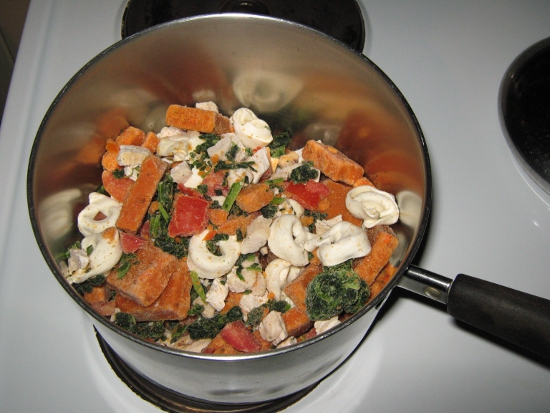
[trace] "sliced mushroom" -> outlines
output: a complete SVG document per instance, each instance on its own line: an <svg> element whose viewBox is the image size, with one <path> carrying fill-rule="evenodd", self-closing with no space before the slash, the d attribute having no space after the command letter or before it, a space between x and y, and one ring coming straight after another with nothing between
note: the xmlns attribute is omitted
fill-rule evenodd
<svg viewBox="0 0 550 413"><path fill-rule="evenodd" d="M347 208L356 218L364 220L363 225L364 228L371 228L377 225L390 225L396 223L399 217L399 209L397 204L393 195L373 187L364 185L354 188L347 193L345 202Z"/></svg>
<svg viewBox="0 0 550 413"><path fill-rule="evenodd" d="M357 258L365 256L370 252L371 246L366 233L363 229L352 224L346 221L341 221L326 232L309 240L305 244L305 250L312 251L318 247L318 256L324 266L333 266L341 263L353 258Z"/></svg>
<svg viewBox="0 0 550 413"><path fill-rule="evenodd" d="M278 257L296 266L305 266L308 262L308 254L304 247L304 244L308 236L298 217L289 214L285 214L275 219L270 228L270 234L268 240L268 245L272 253Z"/></svg>
<svg viewBox="0 0 550 413"><path fill-rule="evenodd" d="M68 279L70 283L80 283L92 277L100 274L104 274L112 269L119 261L122 255L122 249L118 229L111 227L99 234L93 234L84 238L81 243L83 251L91 247L92 251L89 256L89 264L87 268L83 269L79 269L72 274Z"/></svg>
<svg viewBox="0 0 550 413"><path fill-rule="evenodd" d="M269 125L264 121L258 118L250 109L244 108L239 108L230 119L235 131L235 133L243 145L254 149L260 146L267 146L273 139Z"/></svg>
<svg viewBox="0 0 550 413"><path fill-rule="evenodd" d="M121 204L112 198L96 192L89 193L89 204L79 213L77 221L80 232L86 237L95 234L101 233L110 227L114 227L118 219L121 208ZM103 214L104 218L96 220L96 218L99 213Z"/></svg>

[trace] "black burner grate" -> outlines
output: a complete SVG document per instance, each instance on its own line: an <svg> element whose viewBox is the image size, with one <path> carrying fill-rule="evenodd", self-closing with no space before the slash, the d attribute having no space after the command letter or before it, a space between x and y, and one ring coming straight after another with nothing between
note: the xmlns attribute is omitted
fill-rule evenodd
<svg viewBox="0 0 550 413"><path fill-rule="evenodd" d="M187 0L128 0L122 23L122 38L126 37L156 25L178 19L207 14L228 13L228 12L258 14L288 20L314 28L341 41L358 52L362 52L365 41L365 24L360 7L355 0L209 0L199 1Z"/></svg>

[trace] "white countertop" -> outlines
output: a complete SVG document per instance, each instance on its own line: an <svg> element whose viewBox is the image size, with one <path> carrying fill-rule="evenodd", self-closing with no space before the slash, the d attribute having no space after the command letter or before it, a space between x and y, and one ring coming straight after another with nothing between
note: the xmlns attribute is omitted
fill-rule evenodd
<svg viewBox="0 0 550 413"><path fill-rule="evenodd" d="M451 278L462 272L550 299L550 196L537 187L519 167L506 143L498 118L498 94L500 82L511 61L528 46L550 35L550 1L496 1L361 0L368 27L365 53L395 82L412 107L424 131L432 162L434 202L431 224L418 265ZM124 0L73 2L69 0L40 0L31 3L0 133L0 178L4 195L0 202L0 332L0 412L157 412L161 411L132 392L113 372L100 351L89 319L52 276L36 245L26 209L26 172L28 155L39 124L53 99L74 73L100 51L119 39ZM369 334L352 358L309 394L284 412L488 412L550 412L550 363L542 364L460 326L440 306L396 289Z"/></svg>

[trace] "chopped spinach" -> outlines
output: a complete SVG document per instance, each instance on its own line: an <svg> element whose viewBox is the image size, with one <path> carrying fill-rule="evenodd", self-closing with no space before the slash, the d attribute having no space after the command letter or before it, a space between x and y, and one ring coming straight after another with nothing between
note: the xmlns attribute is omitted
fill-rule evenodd
<svg viewBox="0 0 550 413"><path fill-rule="evenodd" d="M122 312L117 312L114 319L115 324L122 328L127 330L134 334L146 339L150 339L156 341L163 337L164 333L164 321L146 322L136 322L135 316L131 314Z"/></svg>
<svg viewBox="0 0 550 413"><path fill-rule="evenodd" d="M153 239L156 246L164 251L173 255L180 259L187 256L190 237L179 237L173 238L168 235L168 226L170 222L170 215L172 211L173 200L177 185L169 174L166 174L164 178L158 185L156 194L154 200L158 201L158 210L149 215L150 229L149 234Z"/></svg>
<svg viewBox="0 0 550 413"><path fill-rule="evenodd" d="M188 316L200 316L204 310L204 306L199 304L195 304L188 312Z"/></svg>
<svg viewBox="0 0 550 413"><path fill-rule="evenodd" d="M313 222L309 225L308 224L308 228L310 232L314 232L315 228L315 225L318 220L324 220L327 218L328 214L315 211L307 210L308 209L304 210L304 216L309 216L313 218Z"/></svg>
<svg viewBox="0 0 550 413"><path fill-rule="evenodd" d="M236 306L224 314L218 314L212 318L207 318L201 317L191 324L188 327L189 334L191 339L196 340L208 338L212 339L222 330L225 325L233 321L242 320L243 316L240 307Z"/></svg>
<svg viewBox="0 0 550 413"><path fill-rule="evenodd" d="M292 170L289 177L292 182L297 183L305 183L312 179L316 179L319 175L319 171L313 167L313 162L304 162L303 164L296 168Z"/></svg>
<svg viewBox="0 0 550 413"><path fill-rule="evenodd" d="M74 288L80 295L84 295L86 293L91 293L94 287L100 286L104 284L106 277L102 274L98 274L97 276L91 277L85 281L81 283L74 283L72 284Z"/></svg>
<svg viewBox="0 0 550 413"><path fill-rule="evenodd" d="M236 240L239 242L243 241L246 236L245 232L244 234L241 228L237 228L236 233Z"/></svg>
<svg viewBox="0 0 550 413"><path fill-rule="evenodd" d="M112 173L113 177L117 179L121 179L125 177L125 174L124 169L115 169Z"/></svg>
<svg viewBox="0 0 550 413"><path fill-rule="evenodd" d="M272 142L268 146L270 149L270 153L272 158L277 158L285 154L285 150L288 145L292 140L289 131L284 132L280 133L274 137Z"/></svg>
<svg viewBox="0 0 550 413"><path fill-rule="evenodd" d="M260 211L263 217L266 218L271 218L275 216L275 215L278 211L278 206L271 203L261 208Z"/></svg>
<svg viewBox="0 0 550 413"><path fill-rule="evenodd" d="M246 169L248 168L255 172L256 172L256 170L253 166L255 162L253 161L244 161L242 162L218 162L214 168L215 171L227 170Z"/></svg>
<svg viewBox="0 0 550 413"><path fill-rule="evenodd" d="M269 303L264 304L269 310L270 311L276 311L282 313L284 313L288 311L291 307L290 303L284 300L271 300L267 302Z"/></svg>
<svg viewBox="0 0 550 413"><path fill-rule="evenodd" d="M197 192L198 192L202 195L206 195L206 194L208 190L208 186L205 184L201 184L196 187Z"/></svg>
<svg viewBox="0 0 550 413"><path fill-rule="evenodd" d="M326 320L343 312L350 313L355 313L367 302L370 295L370 291L368 285L352 269L350 260L334 267L327 267L308 284L306 291L306 308L309 318L314 321L321 320Z"/></svg>
<svg viewBox="0 0 550 413"><path fill-rule="evenodd" d="M213 134L203 134L199 137L204 140L206 140L204 142L200 144L195 147L194 152L198 154L206 154L207 157L207 150L211 147L218 143L220 139L221 139L219 135Z"/></svg>
<svg viewBox="0 0 550 413"><path fill-rule="evenodd" d="M249 312L247 316L247 320L245 324L249 327L255 328L256 327L260 324L263 318L264 312L264 308L261 306L254 308L250 311Z"/></svg>
<svg viewBox="0 0 550 413"><path fill-rule="evenodd" d="M213 238L207 241L206 244L207 248L213 255L220 256L222 255L222 253L219 246L219 242L221 241L225 241L229 239L229 235L227 234L216 233Z"/></svg>

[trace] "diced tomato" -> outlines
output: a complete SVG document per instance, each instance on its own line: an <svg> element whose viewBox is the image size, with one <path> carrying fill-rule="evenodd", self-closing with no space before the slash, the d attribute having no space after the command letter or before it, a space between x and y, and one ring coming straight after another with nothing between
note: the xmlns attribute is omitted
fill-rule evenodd
<svg viewBox="0 0 550 413"><path fill-rule="evenodd" d="M139 230L139 236L147 240L150 238L150 221L148 220L144 222L142 226Z"/></svg>
<svg viewBox="0 0 550 413"><path fill-rule="evenodd" d="M185 187L183 184L178 184L178 190L183 194L192 197L197 198L204 199L203 195L199 193L196 189L190 188Z"/></svg>
<svg viewBox="0 0 550 413"><path fill-rule="evenodd" d="M205 176L202 182L203 185L207 185L207 196L216 196L216 190L222 190L222 195L226 196L229 190L228 186L224 186L223 182L225 178L225 171L219 171L215 172L212 172Z"/></svg>
<svg viewBox="0 0 550 413"><path fill-rule="evenodd" d="M123 253L134 253L140 248L147 244L147 240L144 239L136 235L127 233L120 230L120 240Z"/></svg>
<svg viewBox="0 0 550 413"><path fill-rule="evenodd" d="M322 183L309 180L306 184L300 183L286 182L284 185L284 189L288 196L296 201L305 208L311 210L315 210L321 200L329 195L330 189Z"/></svg>
<svg viewBox="0 0 550 413"><path fill-rule="evenodd" d="M124 202L125 199L128 193L134 184L133 180L127 177L117 178L113 175L113 172L105 170L102 174L102 182L105 189L113 198L120 202Z"/></svg>
<svg viewBox="0 0 550 413"><path fill-rule="evenodd" d="M208 216L207 212L209 203L204 199L193 197L186 195L178 195L174 201L174 204L172 217L168 227L168 234L170 237L183 236L189 236L197 234L203 231L206 227L208 223Z"/></svg>
<svg viewBox="0 0 550 413"><path fill-rule="evenodd" d="M224 326L224 327L221 331L221 335L224 340L238 351L247 352L256 352L261 349L261 345L251 332L241 320L230 323Z"/></svg>

